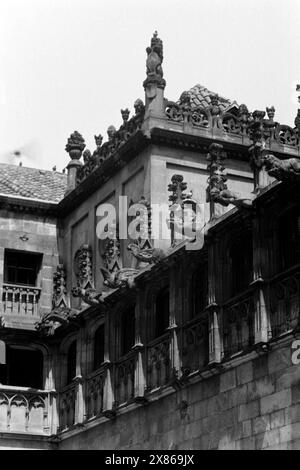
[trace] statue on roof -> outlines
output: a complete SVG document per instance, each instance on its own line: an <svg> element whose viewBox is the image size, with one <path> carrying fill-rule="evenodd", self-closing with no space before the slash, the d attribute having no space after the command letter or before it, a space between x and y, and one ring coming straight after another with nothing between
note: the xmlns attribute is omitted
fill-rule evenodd
<svg viewBox="0 0 300 470"><path fill-rule="evenodd" d="M264 164L269 175L275 177L277 180L282 181L300 182L300 158L295 157L287 159L282 160L278 158L271 154L266 154L263 159Z"/></svg>
<svg viewBox="0 0 300 470"><path fill-rule="evenodd" d="M163 57L163 45L162 41L158 36L157 30L152 36L150 47L145 48L148 55L146 63L146 71L147 77L143 84L145 88L149 84L156 84L159 88L164 88L166 84L165 80L163 78L163 71L162 67Z"/></svg>

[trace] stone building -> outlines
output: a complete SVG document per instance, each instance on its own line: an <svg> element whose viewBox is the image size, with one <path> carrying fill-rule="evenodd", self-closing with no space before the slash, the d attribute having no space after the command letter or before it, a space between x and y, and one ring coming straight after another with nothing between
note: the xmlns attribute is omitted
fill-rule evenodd
<svg viewBox="0 0 300 470"><path fill-rule="evenodd" d="M95 136L95 151L86 150L84 138L75 130L65 146L69 157L66 174L0 164L0 284L1 288L0 339L0 448L69 449L271 449L300 448L300 369L297 353L299 329L300 217L299 193L300 173L300 109L293 128L274 121L274 107L249 112L246 106L226 99L198 85L182 93L178 101L169 101L164 97L165 81L162 70L163 44L155 32L147 51L147 74L144 83L145 101L136 100L132 118L128 109L121 111L123 122L119 129L109 126L107 142L102 143L102 135ZM146 210L147 232L137 239L123 238L121 226L134 220L130 208L137 203ZM186 212L182 209L202 207L202 224L199 244L184 232ZM115 238L99 238L97 227L102 218L104 203L116 207ZM177 221L174 207L160 219L169 237L154 237L153 232L158 222L154 209L160 204L176 207L181 215Z"/></svg>

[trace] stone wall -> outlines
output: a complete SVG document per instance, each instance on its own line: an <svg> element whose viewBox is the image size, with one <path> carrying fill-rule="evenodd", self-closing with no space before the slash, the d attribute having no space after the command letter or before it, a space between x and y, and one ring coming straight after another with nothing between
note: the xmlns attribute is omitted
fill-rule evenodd
<svg viewBox="0 0 300 470"><path fill-rule="evenodd" d="M59 449L154 449L158 450L209 449L300 449L300 365L293 365L291 360L292 352L291 346L293 339L289 338L284 344L273 346L271 352L252 358L243 357L245 362L235 365L221 373L189 385L179 391L172 391L166 396L157 396L155 400L145 405L133 405L119 414L113 422L104 419L93 427L91 423L86 425L87 429L79 432L71 431L62 436Z"/></svg>

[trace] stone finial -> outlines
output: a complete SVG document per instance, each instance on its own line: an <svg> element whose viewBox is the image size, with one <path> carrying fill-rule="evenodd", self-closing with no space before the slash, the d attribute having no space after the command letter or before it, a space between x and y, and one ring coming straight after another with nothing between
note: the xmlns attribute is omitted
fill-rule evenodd
<svg viewBox="0 0 300 470"><path fill-rule="evenodd" d="M102 144L103 138L103 137L100 133L97 137L97 135L94 135L95 145L96 143L97 150L99 150Z"/></svg>
<svg viewBox="0 0 300 470"><path fill-rule="evenodd" d="M134 103L135 114L136 116L141 115L143 115L145 111L145 107L143 102L142 100L138 98Z"/></svg>
<svg viewBox="0 0 300 470"><path fill-rule="evenodd" d="M85 147L85 142L83 138L79 132L74 131L68 139L65 149L69 155L71 160L67 166L68 174L67 185L67 189L66 194L72 191L77 186L77 181L78 171L82 165L81 161L80 161L83 151Z"/></svg>
<svg viewBox="0 0 300 470"><path fill-rule="evenodd" d="M81 134L77 131L74 131L70 136L68 139L65 149L67 153L69 153L71 160L79 160L85 147L85 141Z"/></svg>
<svg viewBox="0 0 300 470"><path fill-rule="evenodd" d="M189 94L188 91L183 91L179 99L180 103L180 105L182 105L190 107L191 105L191 99Z"/></svg>
<svg viewBox="0 0 300 470"><path fill-rule="evenodd" d="M171 182L168 186L168 191L172 192L172 193L169 197L169 201L173 204L181 204L184 199L186 198L186 194L184 192L187 188L187 183L183 181L183 177L182 175L174 174L171 178Z"/></svg>
<svg viewBox="0 0 300 470"><path fill-rule="evenodd" d="M113 140L115 136L117 131L116 132L116 128L112 125L110 125L107 130L107 133L109 141L112 141Z"/></svg>
<svg viewBox="0 0 300 470"><path fill-rule="evenodd" d="M272 121L274 120L275 113L275 109L274 106L270 106L272 107L266 107L266 112L269 120Z"/></svg>
<svg viewBox="0 0 300 470"><path fill-rule="evenodd" d="M128 108L127 108L124 110L121 109L121 113L123 121L124 126L127 122L129 118L130 112Z"/></svg>

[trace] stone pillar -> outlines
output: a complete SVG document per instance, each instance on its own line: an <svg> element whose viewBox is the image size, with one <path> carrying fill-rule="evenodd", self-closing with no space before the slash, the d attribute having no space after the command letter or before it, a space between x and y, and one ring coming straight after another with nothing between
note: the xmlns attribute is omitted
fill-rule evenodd
<svg viewBox="0 0 300 470"><path fill-rule="evenodd" d="M143 400L146 386L145 367L146 367L145 360L145 348L143 342L144 334L142 324L143 320L142 316L143 308L145 304L144 299L144 290L139 290L137 296L137 300L135 312L135 343L133 349L136 354L135 364L134 385L134 397L136 401Z"/></svg>
<svg viewBox="0 0 300 470"><path fill-rule="evenodd" d="M255 344L262 344L267 343L270 338L270 321L268 309L266 307L266 286L263 277L263 266L266 261L264 254L264 235L262 232L261 225L262 215L257 210L252 220L253 232L253 281L251 284L254 289L254 338Z"/></svg>
<svg viewBox="0 0 300 470"><path fill-rule="evenodd" d="M110 347L111 325L109 311L106 311L104 315L105 321L105 333L104 356L104 363L103 363L105 371L105 376L103 398L103 413L109 417L113 413L114 407L114 394L112 380L112 364L110 360Z"/></svg>
<svg viewBox="0 0 300 470"><path fill-rule="evenodd" d="M170 306L169 325L168 329L170 333L170 351L171 369L175 375L179 378L181 373L181 364L179 351L178 338L178 318L179 312L182 308L182 293L180 285L180 268L173 264L170 269Z"/></svg>
<svg viewBox="0 0 300 470"><path fill-rule="evenodd" d="M222 352L222 310L217 302L218 293L221 289L221 286L217 284L218 279L221 277L216 274L222 272L222 269L218 268L217 263L221 261L217 259L217 240L212 238L208 239L208 304L207 308L208 316L209 344L209 364L221 363L223 353Z"/></svg>
<svg viewBox="0 0 300 470"><path fill-rule="evenodd" d="M81 375L77 375L74 380L76 389L76 393L75 412L75 423L82 423L84 419L84 409L85 407L83 393L83 378Z"/></svg>

